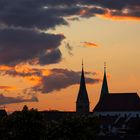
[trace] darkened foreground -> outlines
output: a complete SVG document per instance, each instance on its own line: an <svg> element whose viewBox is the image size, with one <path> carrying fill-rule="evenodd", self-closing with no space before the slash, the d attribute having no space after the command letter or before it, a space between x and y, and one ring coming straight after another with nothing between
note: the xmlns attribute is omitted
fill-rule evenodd
<svg viewBox="0 0 140 140"><path fill-rule="evenodd" d="M38 112L37 110L33 109L29 110L27 106L24 106L23 110L21 111L17 111L7 116L4 112L0 114L4 117L0 117L0 140L106 140L104 139L113 140L139 140L140 138L140 121L139 117L135 118L136 119L132 118L128 126L127 125L122 127L118 124L123 124L123 119L125 120L125 118L120 119L121 123L115 124L114 121L115 117L107 116L101 116L97 118L93 116L93 113L85 114L86 115L77 114L74 112L64 112L54 111Z"/></svg>
<svg viewBox="0 0 140 140"><path fill-rule="evenodd" d="M0 121L0 140L94 140L96 136L99 131L99 122L97 118L91 117L84 117L76 116L68 117L64 119L57 121L48 121L44 120L42 116L38 111L34 109L28 110L27 106L25 106L22 111L15 112L10 115L3 117Z"/></svg>

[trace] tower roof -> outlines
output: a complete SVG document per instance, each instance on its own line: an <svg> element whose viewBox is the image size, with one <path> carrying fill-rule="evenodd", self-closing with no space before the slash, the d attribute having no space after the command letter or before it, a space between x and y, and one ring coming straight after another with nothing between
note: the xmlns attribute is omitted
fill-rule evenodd
<svg viewBox="0 0 140 140"><path fill-rule="evenodd" d="M83 61L82 63L82 70L81 75L80 86L78 95L77 99L77 103L78 101L83 102L88 102L89 104L89 100L86 88L86 86L84 74Z"/></svg>
<svg viewBox="0 0 140 140"><path fill-rule="evenodd" d="M104 74L102 86L101 91L101 97L108 94L109 93L107 81L106 70L106 63L104 63Z"/></svg>

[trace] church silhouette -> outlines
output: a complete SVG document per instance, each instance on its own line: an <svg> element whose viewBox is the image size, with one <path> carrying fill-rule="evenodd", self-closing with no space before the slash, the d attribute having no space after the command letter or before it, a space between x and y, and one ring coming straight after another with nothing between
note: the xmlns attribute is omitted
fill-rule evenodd
<svg viewBox="0 0 140 140"><path fill-rule="evenodd" d="M108 87L106 72L106 63L104 66L104 73L102 85L101 89L100 98L97 104L93 110L94 115L98 116L101 115L116 115L127 116L131 117L140 116L140 99L137 93L110 93ZM90 108L88 94L86 88L86 84L84 74L83 64L82 63L82 68L80 84L79 91L77 98L76 105L76 112L79 113L89 113Z"/></svg>

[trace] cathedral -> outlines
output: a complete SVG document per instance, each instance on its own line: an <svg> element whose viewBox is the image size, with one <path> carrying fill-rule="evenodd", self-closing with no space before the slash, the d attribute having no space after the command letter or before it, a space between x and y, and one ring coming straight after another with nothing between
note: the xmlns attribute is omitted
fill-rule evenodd
<svg viewBox="0 0 140 140"><path fill-rule="evenodd" d="M140 116L140 99L137 93L110 93L108 87L106 72L106 66L104 66L104 74L103 79L100 96L99 100L97 104L93 110L93 114L97 116L102 115L110 115L133 116ZM82 70L81 75L80 86L77 98L76 105L76 112L79 113L88 113L90 109L90 105L88 95L86 88L86 84L84 74L83 63L82 65Z"/></svg>
<svg viewBox="0 0 140 140"><path fill-rule="evenodd" d="M92 112L90 112L90 105L88 95L86 88L86 82L84 74L83 63L82 66L82 70L81 74L80 85L76 103L76 111L75 115L83 115L93 117L97 117L100 121L100 131L99 136L116 135L120 136L128 133L128 130L134 129L137 124L140 120L140 98L137 93L110 93L109 90L107 81L106 70L106 64L104 67L104 74L102 84L101 91L100 95L99 100Z"/></svg>

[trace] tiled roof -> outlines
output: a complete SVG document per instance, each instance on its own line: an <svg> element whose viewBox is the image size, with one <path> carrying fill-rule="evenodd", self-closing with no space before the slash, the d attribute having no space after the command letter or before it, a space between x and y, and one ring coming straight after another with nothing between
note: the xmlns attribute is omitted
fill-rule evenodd
<svg viewBox="0 0 140 140"><path fill-rule="evenodd" d="M111 93L108 95L106 95L101 98L100 99L98 103L94 109L93 111L98 111L96 112L100 111L98 112L103 111L140 111L140 99L138 95L136 94L138 93Z"/></svg>

